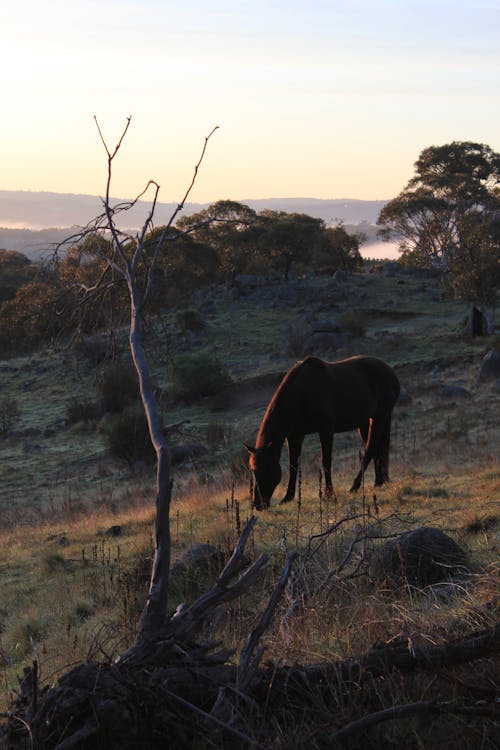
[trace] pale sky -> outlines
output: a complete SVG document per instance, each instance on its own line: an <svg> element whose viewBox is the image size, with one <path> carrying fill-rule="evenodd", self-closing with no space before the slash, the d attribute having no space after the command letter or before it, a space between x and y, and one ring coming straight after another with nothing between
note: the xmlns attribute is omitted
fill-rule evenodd
<svg viewBox="0 0 500 750"><path fill-rule="evenodd" d="M179 200L186 189L205 137L215 125L221 126L211 141L190 201L279 197L387 199L396 196L413 174L413 165L423 147L459 140L483 142L500 151L500 0L209 0L1 0L0 55L2 109L0 189L103 194L107 160L92 117L96 115L112 146L130 114L131 126L115 168L111 194L121 197L135 197L150 177L161 184L161 201Z"/></svg>

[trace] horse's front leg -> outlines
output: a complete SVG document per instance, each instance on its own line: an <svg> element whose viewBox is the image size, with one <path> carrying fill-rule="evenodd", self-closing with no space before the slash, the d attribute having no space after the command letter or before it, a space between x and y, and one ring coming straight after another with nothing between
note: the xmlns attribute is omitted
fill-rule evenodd
<svg viewBox="0 0 500 750"><path fill-rule="evenodd" d="M297 476L302 445L304 438L303 434L299 436L293 435L286 438L288 450L289 462L289 480L286 493L280 504L287 503L294 499L295 493Z"/></svg>
<svg viewBox="0 0 500 750"><path fill-rule="evenodd" d="M333 496L333 489L331 469L332 461L333 439L334 435L333 431L329 430L327 431L320 432L320 437L322 456L322 464L325 480L325 491L327 496Z"/></svg>

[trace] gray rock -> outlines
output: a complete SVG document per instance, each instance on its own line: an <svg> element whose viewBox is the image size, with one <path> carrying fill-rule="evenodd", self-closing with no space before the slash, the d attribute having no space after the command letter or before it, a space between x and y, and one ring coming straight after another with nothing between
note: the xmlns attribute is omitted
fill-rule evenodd
<svg viewBox="0 0 500 750"><path fill-rule="evenodd" d="M440 530L430 527L423 527L404 533L400 536L388 542L375 553L371 563L371 575L379 583L384 581L395 587L407 583L414 586L423 587L448 580L455 574L463 573L467 565L467 555L456 542Z"/></svg>
<svg viewBox="0 0 500 750"><path fill-rule="evenodd" d="M449 384L443 386L441 390L440 397L445 400L467 400L471 398L471 393L467 389L460 385Z"/></svg>
<svg viewBox="0 0 500 750"><path fill-rule="evenodd" d="M171 447L171 457L172 465L177 465L183 463L183 462L200 456L206 454L208 450L205 445L198 443L194 443L192 444L180 445Z"/></svg>
<svg viewBox="0 0 500 750"><path fill-rule="evenodd" d="M481 383L489 382L500 378L500 350L496 349L492 349L486 354L481 363L478 378L478 382Z"/></svg>
<svg viewBox="0 0 500 750"><path fill-rule="evenodd" d="M199 543L192 548L186 551L182 557L172 565L171 572L172 576L181 576L187 573L197 576L211 574L217 575L222 566L222 554L220 549L208 543Z"/></svg>

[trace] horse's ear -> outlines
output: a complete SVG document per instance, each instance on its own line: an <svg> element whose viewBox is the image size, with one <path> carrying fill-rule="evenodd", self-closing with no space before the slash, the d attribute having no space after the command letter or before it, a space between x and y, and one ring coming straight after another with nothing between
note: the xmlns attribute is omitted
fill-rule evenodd
<svg viewBox="0 0 500 750"><path fill-rule="evenodd" d="M252 454L256 452L256 448L251 446L247 444L244 444L244 446L247 450L248 452Z"/></svg>

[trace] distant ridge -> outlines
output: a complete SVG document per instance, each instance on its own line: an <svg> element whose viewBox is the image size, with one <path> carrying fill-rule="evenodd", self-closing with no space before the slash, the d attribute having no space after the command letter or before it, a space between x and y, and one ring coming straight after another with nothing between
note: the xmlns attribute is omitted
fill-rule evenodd
<svg viewBox="0 0 500 750"><path fill-rule="evenodd" d="M103 210L99 196L46 192L14 191L0 190L0 227L39 229L56 228L85 225ZM258 211L265 209L304 213L323 219L327 223L333 223L339 219L347 223L375 223L380 211L387 201L383 200L368 201L353 199L277 198L243 199L239 202L246 204ZM145 210L152 204L143 201L127 215L127 225L132 227L141 225ZM155 216L157 225L166 222L177 204L172 202L158 204ZM207 207L208 203L187 203L183 213L192 213ZM127 199L112 199L116 201Z"/></svg>
<svg viewBox="0 0 500 750"><path fill-rule="evenodd" d="M35 259L46 256L51 245L60 241L72 233L72 228L84 226L103 211L99 196L83 194L0 190L0 248L22 251L30 258ZM368 241L372 243L376 241L375 225L380 211L387 202L383 200L335 199L298 198L245 199L238 201L258 211L266 209L281 211L303 213L322 219L327 224L334 224L339 220L344 222L348 231L362 231L367 235ZM140 202L124 215L124 226L134 229L142 225L151 202ZM177 206L174 202L158 203L155 213L156 226L166 223ZM208 203L186 203L183 215L199 211L207 207ZM112 198L113 202L127 200Z"/></svg>

